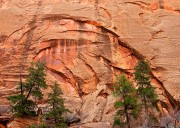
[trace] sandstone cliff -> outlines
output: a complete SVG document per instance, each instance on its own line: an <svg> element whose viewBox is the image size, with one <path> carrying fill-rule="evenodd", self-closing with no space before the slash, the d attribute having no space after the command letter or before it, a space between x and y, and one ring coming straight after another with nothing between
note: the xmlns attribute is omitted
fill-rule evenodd
<svg viewBox="0 0 180 128"><path fill-rule="evenodd" d="M113 114L113 97L111 94L112 84L116 74L123 73L132 79L133 69L138 60L144 58L150 62L153 73L152 81L157 90L160 100L168 105L170 109L176 106L180 98L179 91L180 77L180 46L179 42L180 28L180 0L141 0L139 1L133 0L46 0L0 0L0 90L1 104L7 104L6 96L15 93L15 89L21 73L25 79L27 74L26 70L30 61L40 60L47 63L47 74L48 84L55 80L59 82L65 94L66 104L80 115L83 123L102 122L107 122L108 127L111 118Z"/></svg>

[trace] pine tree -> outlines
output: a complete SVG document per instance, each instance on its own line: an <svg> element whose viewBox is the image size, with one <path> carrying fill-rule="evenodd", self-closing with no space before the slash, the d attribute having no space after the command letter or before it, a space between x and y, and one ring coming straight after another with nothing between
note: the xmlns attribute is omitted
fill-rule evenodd
<svg viewBox="0 0 180 128"><path fill-rule="evenodd" d="M26 90L29 90L25 92L27 92L26 98L27 100L30 96L31 95L35 98L33 99L40 100L43 98L43 95L41 90L42 88L45 89L47 88L47 85L45 79L46 75L45 70L45 64L38 61L39 62L35 62L31 63L31 67L29 69L29 76L28 74L26 85L25 83L26 87L25 85Z"/></svg>
<svg viewBox="0 0 180 128"><path fill-rule="evenodd" d="M63 116L64 112L65 113L70 111L66 108L65 109L64 103L64 99L60 96L63 94L57 83L58 82L55 82L52 88L52 92L50 94L49 92L48 99L48 104L50 108L51 106L51 111L50 109L49 113L46 114L46 117L50 119L54 122L55 126L55 128L66 128L67 126L65 122L65 118Z"/></svg>
<svg viewBox="0 0 180 128"><path fill-rule="evenodd" d="M44 64L40 62L33 62L32 61L31 66L28 70L28 76L25 82L21 82L23 81L21 79L18 87L17 88L17 92L18 90L19 94L13 96L9 96L8 99L12 104L12 112L17 116L23 117L24 116L34 116L35 114L35 110L36 102L34 101L39 100L40 100L44 97L43 96L41 89L43 89L47 88L47 85L45 81L45 75L46 77L45 70L45 64Z"/></svg>
<svg viewBox="0 0 180 128"><path fill-rule="evenodd" d="M134 76L135 74L135 80L137 84L138 88L138 94L140 95L142 103L144 106L146 114L148 114L148 108L152 106L157 108L157 94L155 92L155 88L151 85L151 81L150 79L151 75L151 71L150 67L146 61L142 60L141 59L135 67L135 71Z"/></svg>
<svg viewBox="0 0 180 128"><path fill-rule="evenodd" d="M126 124L129 127L127 128L131 128L130 122L131 116L134 118L136 118L138 115L139 109L137 101L136 90L131 83L127 79L124 75L120 76L117 76L115 83L114 92L113 92L115 96L120 98L121 99L115 102L115 106L118 110L115 116L114 121L114 126L122 126ZM126 119L126 122L124 122L120 119L125 115Z"/></svg>

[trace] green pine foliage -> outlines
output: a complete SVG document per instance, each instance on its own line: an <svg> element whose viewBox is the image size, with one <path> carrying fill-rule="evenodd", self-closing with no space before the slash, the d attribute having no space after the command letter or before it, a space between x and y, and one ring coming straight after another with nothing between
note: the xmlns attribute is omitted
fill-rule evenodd
<svg viewBox="0 0 180 128"><path fill-rule="evenodd" d="M42 91L39 89L46 89L47 87L47 85L45 79L46 75L45 70L46 70L45 68L45 64L38 61L39 62L35 62L31 63L31 66L28 71L29 71L29 74L27 78L26 84L25 84L26 86L25 87L27 91L28 89L27 98L29 98L30 94L35 98L38 98L36 99L41 100L43 97Z"/></svg>
<svg viewBox="0 0 180 128"><path fill-rule="evenodd" d="M137 118L139 110L139 106L137 102L137 99L136 90L133 86L132 83L128 81L126 77L123 75L121 76L117 76L115 83L114 90L114 96L118 97L121 99L117 101L116 101L114 105L117 109L118 109L116 114L114 118L114 126L120 126L120 127L125 125L125 124L129 127L127 128L131 128L130 122L132 116L135 120ZM123 122L121 118L123 117L124 115L126 119L126 122Z"/></svg>
<svg viewBox="0 0 180 128"><path fill-rule="evenodd" d="M57 83L56 81L52 87L52 91L53 92L49 93L48 100L48 104L51 109L46 115L46 117L52 120L55 126L53 127L58 128L66 128L67 126L65 122L65 118L63 116L64 112L65 113L70 111L66 108L65 109L64 103L64 99L60 96L63 94Z"/></svg>
<svg viewBox="0 0 180 128"><path fill-rule="evenodd" d="M46 74L45 73L45 64L44 64L40 62L33 62L32 61L31 66L28 70L28 76L25 82L21 82L23 81L21 79L18 87L17 88L17 92L18 90L19 94L11 96L8 97L8 99L12 104L12 113L16 115L17 116L21 117L28 116L34 116L36 115L35 108L36 104L36 100L40 100L44 97L43 96L41 89L43 89L47 88L47 85L45 81Z"/></svg>
<svg viewBox="0 0 180 128"><path fill-rule="evenodd" d="M150 81L151 73L150 67L146 61L142 60L141 59L135 67L135 73L134 73L136 84L137 82L138 90L138 94L140 95L142 103L144 106L146 114L148 114L148 108L152 106L156 108L157 108L157 94L155 93L155 89L151 84L151 79Z"/></svg>

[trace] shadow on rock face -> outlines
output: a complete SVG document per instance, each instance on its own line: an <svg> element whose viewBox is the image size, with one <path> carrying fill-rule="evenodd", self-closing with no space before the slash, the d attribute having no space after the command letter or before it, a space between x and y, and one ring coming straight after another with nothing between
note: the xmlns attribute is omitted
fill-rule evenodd
<svg viewBox="0 0 180 128"><path fill-rule="evenodd" d="M13 119L13 116L10 112L10 106L8 105L0 105L0 124L4 124L2 125L5 125ZM1 128L1 125L0 126L0 128Z"/></svg>
<svg viewBox="0 0 180 128"><path fill-rule="evenodd" d="M81 119L79 117L75 116L71 118L66 118L66 124L69 126L80 123L81 121Z"/></svg>

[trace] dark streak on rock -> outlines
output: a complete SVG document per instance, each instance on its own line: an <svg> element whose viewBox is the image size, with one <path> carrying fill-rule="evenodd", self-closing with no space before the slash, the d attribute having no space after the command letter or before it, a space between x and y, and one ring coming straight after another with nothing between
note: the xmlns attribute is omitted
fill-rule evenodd
<svg viewBox="0 0 180 128"><path fill-rule="evenodd" d="M163 90L164 92L164 96L168 99L170 104L169 103L170 107L169 105L170 109L171 107L175 110L179 109L178 110L180 109L180 105L179 107L178 103L173 97L167 90L164 86L162 82L152 73L151 72L152 77L156 80Z"/></svg>
<svg viewBox="0 0 180 128"><path fill-rule="evenodd" d="M120 38L118 42L119 44L120 45L128 49L132 52L134 56L138 58L139 60L144 59L145 59L145 55L144 57L142 54L132 47L127 43L123 41L122 42Z"/></svg>

